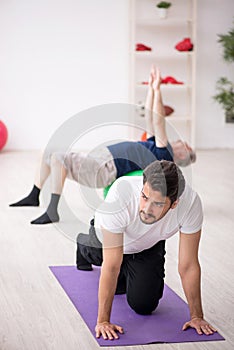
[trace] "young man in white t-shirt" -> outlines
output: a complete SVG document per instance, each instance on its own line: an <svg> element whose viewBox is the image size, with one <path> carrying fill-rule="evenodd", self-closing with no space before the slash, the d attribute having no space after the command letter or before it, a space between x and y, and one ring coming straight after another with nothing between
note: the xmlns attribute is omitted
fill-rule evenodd
<svg viewBox="0 0 234 350"><path fill-rule="evenodd" d="M91 226L89 235L79 234L77 240L77 268L83 270L92 270L92 264L102 266L99 284L99 302L97 324L95 329L97 338L101 336L105 339L118 339L118 332L123 333L123 328L110 322L112 303L115 294L126 293L128 303L133 310L140 314L150 314L155 310L163 293L164 282L165 240L180 231L179 256L179 272L184 290L189 306L191 319L183 325L183 329L190 327L195 328L198 334L211 334L216 330L203 319L200 285L200 267L198 259L198 252L203 216L201 201L198 195L186 184L182 173L175 163L163 160L154 162L145 169L142 177L121 177L112 186L102 206L95 213L95 227Z"/></svg>

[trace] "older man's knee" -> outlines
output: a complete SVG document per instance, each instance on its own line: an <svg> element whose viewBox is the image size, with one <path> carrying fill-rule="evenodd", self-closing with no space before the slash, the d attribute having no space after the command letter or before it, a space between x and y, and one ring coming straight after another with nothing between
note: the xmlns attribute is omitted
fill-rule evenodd
<svg viewBox="0 0 234 350"><path fill-rule="evenodd" d="M56 153L52 153L50 157L50 162L51 166L55 165L59 163L61 164L61 161L59 161L58 156L58 154Z"/></svg>

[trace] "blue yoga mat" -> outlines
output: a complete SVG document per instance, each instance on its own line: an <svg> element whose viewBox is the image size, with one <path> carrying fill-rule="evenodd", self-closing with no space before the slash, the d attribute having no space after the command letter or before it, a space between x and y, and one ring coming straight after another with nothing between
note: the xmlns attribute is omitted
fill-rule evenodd
<svg viewBox="0 0 234 350"><path fill-rule="evenodd" d="M75 266L56 266L50 268L60 284L76 308L87 325L100 346L116 346L139 345L154 343L173 343L190 342L211 341L224 340L224 338L217 332L212 335L198 335L194 329L189 329L183 332L181 329L183 325L189 318L189 312L188 305L171 289L165 284L163 297L160 301L158 308L150 315L144 316L136 314L127 303L125 295L116 295L114 299L112 311L112 322L121 325L124 329L125 334L119 334L119 340L105 340L102 338L96 339L94 330L96 323L98 304L97 298L100 268L94 267L93 271L78 271Z"/></svg>

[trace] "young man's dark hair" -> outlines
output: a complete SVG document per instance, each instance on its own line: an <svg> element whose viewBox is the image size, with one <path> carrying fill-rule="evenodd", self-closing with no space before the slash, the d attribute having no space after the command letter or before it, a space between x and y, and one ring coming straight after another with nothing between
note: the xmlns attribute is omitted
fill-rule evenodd
<svg viewBox="0 0 234 350"><path fill-rule="evenodd" d="M163 196L170 198L172 204L180 197L184 190L185 186L185 180L183 175L181 171L177 165L173 162L163 160L161 161L155 161L148 166L146 168L143 173L143 185L147 182L154 191L160 191Z"/></svg>

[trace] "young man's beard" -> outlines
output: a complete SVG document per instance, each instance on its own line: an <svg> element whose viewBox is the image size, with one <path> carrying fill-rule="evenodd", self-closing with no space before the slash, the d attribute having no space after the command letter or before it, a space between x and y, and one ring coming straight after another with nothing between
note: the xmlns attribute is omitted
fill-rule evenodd
<svg viewBox="0 0 234 350"><path fill-rule="evenodd" d="M157 219L154 215L150 214L144 214L146 213L142 210L139 211L139 216L141 221L146 224L152 224L156 222L157 220Z"/></svg>

